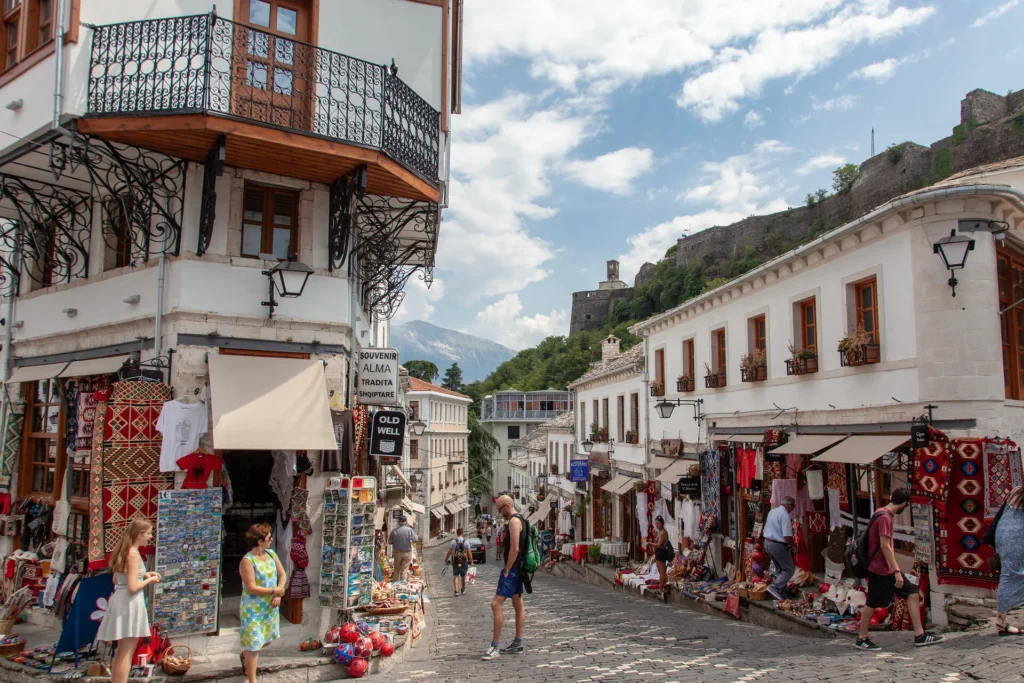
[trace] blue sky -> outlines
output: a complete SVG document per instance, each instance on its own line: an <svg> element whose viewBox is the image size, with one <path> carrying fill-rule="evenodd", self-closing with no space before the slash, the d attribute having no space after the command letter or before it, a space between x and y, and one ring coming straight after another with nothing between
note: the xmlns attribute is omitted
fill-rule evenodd
<svg viewBox="0 0 1024 683"><path fill-rule="evenodd" d="M452 186L441 234L434 285L428 292L418 280L411 282L397 320L423 319L522 349L551 334L567 334L571 292L595 287L609 258L618 258L628 283L643 262L657 260L680 234L803 203L806 193L831 186L831 171L845 161L860 163L869 156L871 127L876 130L876 151L906 139L926 145L948 135L959 120L960 99L969 91L980 87L1001 94L1024 87L1024 48L1019 47L1019 27L1024 24L1024 0L600 0L472 0L465 9L464 114L453 118Z"/></svg>

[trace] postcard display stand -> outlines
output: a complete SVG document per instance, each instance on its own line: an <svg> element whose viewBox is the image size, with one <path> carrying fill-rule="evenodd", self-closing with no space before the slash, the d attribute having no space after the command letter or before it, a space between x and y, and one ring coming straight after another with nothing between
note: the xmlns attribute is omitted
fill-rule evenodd
<svg viewBox="0 0 1024 683"><path fill-rule="evenodd" d="M324 494L324 507L322 561L319 600L321 607L347 610L372 604L372 592L374 581L375 551L376 479L372 477L335 478L328 479Z"/></svg>
<svg viewBox="0 0 1024 683"><path fill-rule="evenodd" d="M162 634L172 637L216 632L217 627L220 584L222 509L223 494L220 488L196 490L171 490L160 492L158 502L156 569L163 579L155 587L153 624L160 628Z"/></svg>

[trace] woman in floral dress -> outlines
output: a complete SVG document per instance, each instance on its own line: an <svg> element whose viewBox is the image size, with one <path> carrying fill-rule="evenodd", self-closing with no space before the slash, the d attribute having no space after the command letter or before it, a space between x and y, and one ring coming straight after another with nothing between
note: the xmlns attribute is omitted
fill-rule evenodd
<svg viewBox="0 0 1024 683"><path fill-rule="evenodd" d="M243 669L250 683L256 683L257 661L259 651L272 641L280 637L280 619L279 606L286 587L287 579L284 568L274 551L269 549L273 542L271 525L263 523L251 526L246 534L246 541L251 549L240 562L240 574L244 585L240 605L240 640L243 651L241 657Z"/></svg>

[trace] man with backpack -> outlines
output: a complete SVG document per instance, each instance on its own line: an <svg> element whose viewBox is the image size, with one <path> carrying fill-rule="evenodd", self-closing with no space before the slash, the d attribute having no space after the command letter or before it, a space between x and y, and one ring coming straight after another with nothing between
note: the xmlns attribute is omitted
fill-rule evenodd
<svg viewBox="0 0 1024 683"><path fill-rule="evenodd" d="M509 496L501 495L496 502L497 510L507 522L502 547L502 553L505 558L504 566L501 571L495 596L491 603L493 618L493 635L489 649L482 659L488 661L496 659L502 654L520 654L524 651L522 643L525 625L525 608L523 600L524 586L527 592L532 592L528 571L536 571L536 566L530 569L534 561L535 549L530 547L530 525L522 516L516 513L513 501ZM499 643L504 621L503 607L506 599L511 599L515 613L516 636L508 647L499 650Z"/></svg>
<svg viewBox="0 0 1024 683"><path fill-rule="evenodd" d="M469 566L473 566L472 554L469 545L464 536L464 530L460 526L457 530L457 537L451 543L445 558L445 563L451 562L453 578L454 593L457 598L466 591L466 578ZM460 579L461 581L461 592L460 589Z"/></svg>
<svg viewBox="0 0 1024 683"><path fill-rule="evenodd" d="M900 487L892 492L889 504L877 511L872 517L868 527L856 541L857 562L853 566L857 578L867 578L868 584L867 604L861 611L860 633L855 647L863 650L876 651L882 649L870 640L869 631L873 614L877 608L888 608L897 595L906 599L915 636L914 643L916 647L926 647L943 641L945 636L928 633L924 630L922 622L920 593L915 579L904 574L899 568L894 551L893 538L893 518L908 507L910 500L909 490ZM848 553L847 563L851 564Z"/></svg>

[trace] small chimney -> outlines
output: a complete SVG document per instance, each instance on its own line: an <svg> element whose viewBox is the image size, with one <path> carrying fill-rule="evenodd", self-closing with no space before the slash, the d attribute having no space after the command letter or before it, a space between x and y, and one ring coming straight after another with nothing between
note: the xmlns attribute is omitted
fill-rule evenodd
<svg viewBox="0 0 1024 683"><path fill-rule="evenodd" d="M620 340L613 335L611 335L602 341L602 362L607 363L616 358L621 354L620 345Z"/></svg>

